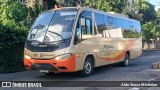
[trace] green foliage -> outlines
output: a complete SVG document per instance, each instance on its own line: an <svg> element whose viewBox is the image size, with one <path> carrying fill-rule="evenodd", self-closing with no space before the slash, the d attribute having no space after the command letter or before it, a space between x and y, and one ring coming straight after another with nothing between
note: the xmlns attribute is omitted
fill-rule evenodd
<svg viewBox="0 0 160 90"><path fill-rule="evenodd" d="M64 7L74 7L77 6L75 5L79 3L79 4L83 2L83 0L56 0L58 4L60 4ZM50 1L51 0L49 0L49 1Z"/></svg>
<svg viewBox="0 0 160 90"><path fill-rule="evenodd" d="M70 5L70 7L74 5L75 4L75 0L58 0L59 4L60 3L65 7L69 7Z"/></svg>
<svg viewBox="0 0 160 90"><path fill-rule="evenodd" d="M153 5L146 1L142 1L141 4L142 4L141 7L140 12L142 16L143 20L142 21L142 32L143 40L148 42L151 40L149 39L153 39L156 40L158 35L158 32L159 28L158 30L159 24L158 26L159 22L158 24L157 19L156 12Z"/></svg>
<svg viewBox="0 0 160 90"><path fill-rule="evenodd" d="M32 20L36 18L43 10L43 6L38 3L38 0L34 0L35 2L33 5L33 7L29 7L28 10L28 20L32 22Z"/></svg>
<svg viewBox="0 0 160 90"><path fill-rule="evenodd" d="M26 38L28 30L27 22L29 22L26 20L27 16L26 7L25 7L19 3L14 0L0 0L0 35L0 73L11 72L19 71L23 69L24 69L23 62L23 53L24 45Z"/></svg>
<svg viewBox="0 0 160 90"><path fill-rule="evenodd" d="M98 5L97 3L92 1L93 0L85 0L84 6L89 7L96 9L98 8L97 4Z"/></svg>
<svg viewBox="0 0 160 90"><path fill-rule="evenodd" d="M125 7L125 0L94 0L94 3L93 0L85 0L85 6L97 9L104 11L110 11L115 12L122 13Z"/></svg>
<svg viewBox="0 0 160 90"><path fill-rule="evenodd" d="M0 16L0 20L4 23L6 22L3 20L12 20L16 22L17 23L21 22L23 20L27 17L27 12L26 7L20 4L14 0L0 0L0 14L1 12Z"/></svg>
<svg viewBox="0 0 160 90"><path fill-rule="evenodd" d="M129 17L129 18L137 20L141 22L143 21L143 19L142 14L138 14L136 13L132 10L130 11L126 11L126 13Z"/></svg>
<svg viewBox="0 0 160 90"><path fill-rule="evenodd" d="M156 41L156 37L158 34L157 29L158 31L158 25L156 21L152 22L154 21L149 21L151 22L147 22L147 23L142 25L142 32L143 40L149 42L151 38L152 39L155 39Z"/></svg>
<svg viewBox="0 0 160 90"><path fill-rule="evenodd" d="M23 68L23 56L24 42L25 42L28 30L29 29L23 26L20 26L22 27L16 25L13 21L7 21L9 22L5 25L4 26L1 22L0 25L0 37L1 35L0 40L0 73L6 72L10 72L22 70Z"/></svg>
<svg viewBox="0 0 160 90"><path fill-rule="evenodd" d="M7 21L9 22L5 25L2 25L1 23L0 30L0 37L1 35L0 41L1 39L0 46L0 50L5 49L14 48L19 45L22 44L20 45L24 44L24 42L26 39L26 33L28 30L29 29L23 26L22 27L18 26L12 21Z"/></svg>
<svg viewBox="0 0 160 90"><path fill-rule="evenodd" d="M111 1L107 3L109 3L110 11L117 12L118 13L122 13L125 8L125 1L123 0L109 0Z"/></svg>
<svg viewBox="0 0 160 90"><path fill-rule="evenodd" d="M157 15L160 19L160 7L157 11Z"/></svg>
<svg viewBox="0 0 160 90"><path fill-rule="evenodd" d="M155 20L156 20L156 12L153 5L146 1L142 1L144 2L140 2L142 3L142 7L140 11L140 12L142 15L143 20L142 23L149 22Z"/></svg>

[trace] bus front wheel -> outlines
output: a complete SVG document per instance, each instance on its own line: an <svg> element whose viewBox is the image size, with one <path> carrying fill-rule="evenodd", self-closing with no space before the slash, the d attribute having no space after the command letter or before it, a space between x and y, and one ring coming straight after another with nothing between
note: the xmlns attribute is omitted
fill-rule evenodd
<svg viewBox="0 0 160 90"><path fill-rule="evenodd" d="M91 58L87 57L85 60L84 64L83 69L84 70L80 71L80 76L86 77L87 76L91 76L89 75L93 74L94 64L93 60Z"/></svg>

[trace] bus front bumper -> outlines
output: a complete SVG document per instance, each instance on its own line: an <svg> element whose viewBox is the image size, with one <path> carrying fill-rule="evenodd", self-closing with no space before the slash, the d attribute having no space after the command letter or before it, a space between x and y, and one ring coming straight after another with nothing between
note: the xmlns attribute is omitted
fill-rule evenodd
<svg viewBox="0 0 160 90"><path fill-rule="evenodd" d="M75 59L76 59L74 54L72 54L71 57L67 58L68 59L58 60L53 59L55 58L48 60L43 60L37 59L39 60L35 59L29 58L24 58L24 64L27 70L45 70L51 72L74 72L75 70Z"/></svg>

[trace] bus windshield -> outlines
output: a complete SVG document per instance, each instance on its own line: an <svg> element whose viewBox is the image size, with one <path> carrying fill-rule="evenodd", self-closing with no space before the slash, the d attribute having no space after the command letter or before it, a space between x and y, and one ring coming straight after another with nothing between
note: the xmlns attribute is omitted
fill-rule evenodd
<svg viewBox="0 0 160 90"><path fill-rule="evenodd" d="M71 38L72 31L74 22L76 18L77 12L78 11L57 11L53 12L49 12L41 14L36 20L32 27L28 36L28 40L31 41L48 42L53 42L63 40L69 38Z"/></svg>

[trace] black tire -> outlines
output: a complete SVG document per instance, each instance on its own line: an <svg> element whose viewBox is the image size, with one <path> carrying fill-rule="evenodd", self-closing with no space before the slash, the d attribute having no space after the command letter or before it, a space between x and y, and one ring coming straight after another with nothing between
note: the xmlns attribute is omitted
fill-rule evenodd
<svg viewBox="0 0 160 90"><path fill-rule="evenodd" d="M120 63L121 65L121 66L125 67L129 66L130 57L128 53L126 53L124 59L124 61Z"/></svg>
<svg viewBox="0 0 160 90"><path fill-rule="evenodd" d="M80 76L85 77L92 75L94 70L94 63L92 59L88 57L85 59L85 61L83 66L83 70L79 72L80 74Z"/></svg>
<svg viewBox="0 0 160 90"><path fill-rule="evenodd" d="M45 73L43 74L49 75L53 75L55 73L53 72L47 72L49 73Z"/></svg>

